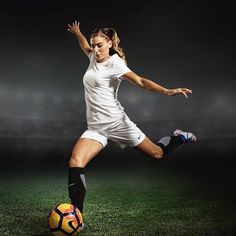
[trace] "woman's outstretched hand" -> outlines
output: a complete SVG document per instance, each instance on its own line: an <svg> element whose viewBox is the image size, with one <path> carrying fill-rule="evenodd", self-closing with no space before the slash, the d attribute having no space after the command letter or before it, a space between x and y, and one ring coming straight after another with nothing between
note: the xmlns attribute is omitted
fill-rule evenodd
<svg viewBox="0 0 236 236"><path fill-rule="evenodd" d="M183 88L177 88L175 89L169 89L167 93L167 95L171 96L175 96L177 94L181 94L185 96L187 99L188 97L187 93L188 94L192 94L192 90L191 89Z"/></svg>
<svg viewBox="0 0 236 236"><path fill-rule="evenodd" d="M76 21L74 21L71 26L69 23L68 26L70 28L67 28L68 31L72 33L80 32L80 26L79 28L80 22Z"/></svg>

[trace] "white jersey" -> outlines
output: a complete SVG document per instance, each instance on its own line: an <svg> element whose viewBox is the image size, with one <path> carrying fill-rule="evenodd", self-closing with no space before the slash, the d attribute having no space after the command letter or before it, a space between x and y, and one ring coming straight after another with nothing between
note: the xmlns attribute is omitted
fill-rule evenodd
<svg viewBox="0 0 236 236"><path fill-rule="evenodd" d="M117 99L119 86L122 80L122 76L126 73L131 71L125 63L125 61L116 54L112 55L106 62L97 63L93 53L90 53L88 56L90 60L90 63L84 75L83 80L84 87L85 91L86 113L88 128L92 128L97 127L101 124L105 124L119 120L125 117L126 115L123 108Z"/></svg>

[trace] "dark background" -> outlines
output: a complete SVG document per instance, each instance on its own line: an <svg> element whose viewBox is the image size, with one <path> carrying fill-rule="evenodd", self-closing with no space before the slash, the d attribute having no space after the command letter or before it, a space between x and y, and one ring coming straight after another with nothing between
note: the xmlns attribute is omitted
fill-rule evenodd
<svg viewBox="0 0 236 236"><path fill-rule="evenodd" d="M120 2L106 1L68 1L59 3L55 1L31 1L23 0L3 2L0 9L0 147L1 169L6 170L13 168L21 171L23 167L36 169L61 167L65 169L74 144L86 128L84 95L82 78L89 61L79 48L75 37L67 31L67 24L77 20L81 21L81 30L88 39L92 30L97 27L112 27L116 29L121 41L120 46L124 49L129 67L135 72L169 88L180 87L188 87L194 91L187 101L184 96L169 97L143 90L125 81L120 86L119 99L131 119L154 141L171 134L175 128L192 131L197 135L199 143L182 147L162 162L173 166L195 165L211 167L218 166L226 174L235 162L235 140L236 134L235 113L235 40L234 7L228 2L219 3L207 1L176 1L136 2L129 1L125 4ZM122 150L112 142L99 154L99 158L92 161L90 166L111 164L111 168L131 164L143 165L154 164L152 160L130 148Z"/></svg>

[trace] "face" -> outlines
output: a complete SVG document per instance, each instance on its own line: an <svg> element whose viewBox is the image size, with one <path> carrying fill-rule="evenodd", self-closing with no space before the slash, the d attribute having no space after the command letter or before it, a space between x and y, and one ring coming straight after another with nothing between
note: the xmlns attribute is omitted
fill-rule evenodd
<svg viewBox="0 0 236 236"><path fill-rule="evenodd" d="M91 47L92 48L95 55L96 61L99 62L103 62L107 60L110 56L109 55L109 49L111 48L112 44L111 40L107 40L107 39L101 36L95 36L90 39Z"/></svg>

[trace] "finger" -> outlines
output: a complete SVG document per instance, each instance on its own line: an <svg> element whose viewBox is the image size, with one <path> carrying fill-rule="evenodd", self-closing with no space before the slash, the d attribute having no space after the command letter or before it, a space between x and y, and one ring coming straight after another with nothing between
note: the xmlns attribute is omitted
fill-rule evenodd
<svg viewBox="0 0 236 236"><path fill-rule="evenodd" d="M182 89L185 91L183 92L192 93L192 90L186 88Z"/></svg>
<svg viewBox="0 0 236 236"><path fill-rule="evenodd" d="M184 92L181 93L188 99L188 97L186 93Z"/></svg>

